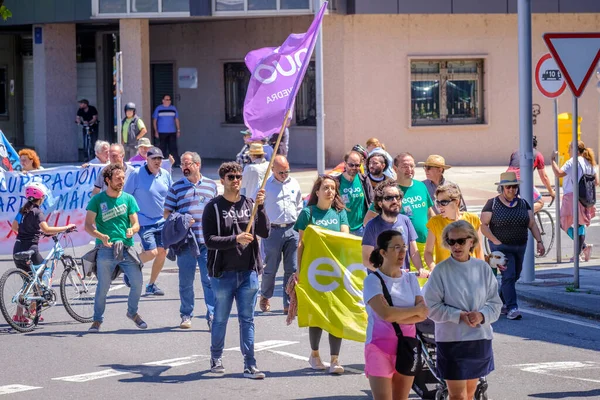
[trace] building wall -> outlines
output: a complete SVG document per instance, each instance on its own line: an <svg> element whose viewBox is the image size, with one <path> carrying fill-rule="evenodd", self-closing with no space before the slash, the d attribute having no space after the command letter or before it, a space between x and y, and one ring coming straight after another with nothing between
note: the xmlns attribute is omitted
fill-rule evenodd
<svg viewBox="0 0 600 400"><path fill-rule="evenodd" d="M357 142L363 144L368 137L375 136L385 143L392 154L405 150L413 153L418 162L433 153L443 154L450 165L507 165L511 152L519 146L518 93L518 32L516 15L488 15L374 15L328 16L324 21L325 87L325 132L328 164L332 164ZM410 71L409 56L475 56L485 57L484 100L486 111L486 125L467 126L410 127ZM533 18L533 64L547 51L541 35L545 32L556 31L598 31L600 27L600 14L535 14ZM579 111L582 118L582 140L597 151L599 133L598 114L599 95L595 89L596 79L592 81L580 100ZM543 97L534 86L533 101L541 106L541 112L534 127L534 134L538 136L539 149L549 160L553 144L553 101ZM560 112L571 112L571 96L568 88L559 100Z"/></svg>

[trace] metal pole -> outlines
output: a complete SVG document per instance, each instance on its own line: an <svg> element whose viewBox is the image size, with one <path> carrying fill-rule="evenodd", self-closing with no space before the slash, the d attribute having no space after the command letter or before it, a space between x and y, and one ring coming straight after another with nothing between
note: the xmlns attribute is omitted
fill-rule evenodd
<svg viewBox="0 0 600 400"><path fill-rule="evenodd" d="M574 288L579 289L579 238L578 234L579 218L579 194L578 185L579 179L578 172L579 168L578 157L578 98L573 94L573 122L572 145L572 150L571 148L573 162L572 167L572 179L573 201L573 249L574 271Z"/></svg>
<svg viewBox="0 0 600 400"><path fill-rule="evenodd" d="M561 247L561 243L560 208L560 178L555 175L555 215L556 249L556 253L557 263L562 263ZM554 138L554 152L558 152L558 144L559 140L558 133L558 99L554 97L554 129L555 133Z"/></svg>
<svg viewBox="0 0 600 400"><path fill-rule="evenodd" d="M317 170L319 174L325 173L325 150L324 127L324 96L323 73L323 39L322 41L323 32L322 23L319 28L319 32L316 43L315 52L316 96L316 112L317 116L316 127ZM319 12L322 4L322 0L314 0L314 8L315 14Z"/></svg>
<svg viewBox="0 0 600 400"><path fill-rule="evenodd" d="M115 70L116 68L116 108L117 130L116 135L117 139L117 143L122 144L122 95L123 87L122 64L122 52L117 52L116 55Z"/></svg>
<svg viewBox="0 0 600 400"><path fill-rule="evenodd" d="M518 0L518 7L519 79L519 113L520 147L520 160L521 182L520 189L521 195L529 204L533 204L533 137L532 106L532 56L531 33L531 0ZM530 233L526 249L521 278L525 282L533 282L535 278L534 249L532 237Z"/></svg>

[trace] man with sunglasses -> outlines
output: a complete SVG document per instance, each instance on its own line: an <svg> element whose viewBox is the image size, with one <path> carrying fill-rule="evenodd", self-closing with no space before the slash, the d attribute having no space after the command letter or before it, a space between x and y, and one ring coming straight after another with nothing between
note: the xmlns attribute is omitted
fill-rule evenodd
<svg viewBox="0 0 600 400"><path fill-rule="evenodd" d="M367 223L362 241L362 251L363 265L371 271L376 270L369 261L370 255L376 245L378 235L387 230L396 230L401 233L404 241L408 245L408 250L406 254L405 265L406 270L410 267L409 260L412 260L421 277L428 277L428 271L424 269L416 242L418 236L410 220L407 216L400 213L402 204L403 194L398 187L395 181L388 179L377 185L374 191L375 198L373 204L375 209L379 214Z"/></svg>
<svg viewBox="0 0 600 400"><path fill-rule="evenodd" d="M146 164L131 173L124 186L124 191L134 197L140 208L138 215L140 227L138 234L141 240L143 251L139 258L143 264L154 259L150 279L146 289L146 295L164 295L164 291L156 285L156 281L165 263L166 255L162 239L162 229L164 225L164 203L168 192L172 184L171 174L161 166L164 157L162 152L158 147L151 147L147 152Z"/></svg>
<svg viewBox="0 0 600 400"><path fill-rule="evenodd" d="M199 254L196 254L195 250L187 246L177 257L177 263L179 270L179 277L180 313L181 319L180 328L185 329L191 328L191 321L195 303L194 282L196 267L199 266L200 276L204 294L204 299L207 310L206 317L209 329L211 329L214 311L214 298L207 268L207 248L204 240L202 220L208 202L218 195L216 183L201 174L201 158L197 152L185 152L181 157L181 167L184 177L173 184L170 189L164 204L164 218L167 219L171 213L190 214L193 222L191 228L198 245Z"/></svg>
<svg viewBox="0 0 600 400"><path fill-rule="evenodd" d="M439 155L430 155L425 162L419 162L418 165L423 166L427 179L423 181L428 190L431 199L435 199L435 192L438 187L445 184L454 183L445 179L444 174L445 170L450 169L451 166L445 164L445 159ZM459 209L463 212L467 211L466 204L462 195L461 194ZM435 203L432 208L436 215L440 213L440 212Z"/></svg>
<svg viewBox="0 0 600 400"><path fill-rule="evenodd" d="M290 167L286 158L278 154L273 161L272 174L265 184L265 210L271 224L271 234L263 241L266 265L261 284L261 296L259 304L261 311L266 312L271 310L270 299L274 293L276 275L283 256L284 279L283 283L284 287L297 269L297 251L299 234L293 228L296 221L303 207L303 201L300 186L296 179L290 176ZM283 289L283 313L287 315L289 306L289 298Z"/></svg>
<svg viewBox="0 0 600 400"><path fill-rule="evenodd" d="M339 187L340 195L347 209L348 221L351 234L362 237L364 232L363 220L373 200L373 191L371 182L366 174L361 174L360 170L363 160L363 155L357 151L353 150L344 155L344 172L336 177L339 183Z"/></svg>
<svg viewBox="0 0 600 400"><path fill-rule="evenodd" d="M219 176L224 189L223 195L217 196L208 203L202 219L203 233L208 252L208 268L215 299L214 318L211 334L211 358L210 363L212 372L221 374L225 372L222 360L227 324L235 298L240 330L241 351L244 357L244 377L255 379L264 379L265 375L257 368L254 353L254 311L259 287L258 276L262 269L262 264L257 237L268 238L270 231L270 223L264 208L265 190L259 190L255 200L244 196L240 192L242 180L242 167L236 162L222 163L219 169ZM251 219L252 212L256 200L257 206L256 218ZM250 233L245 232L250 224Z"/></svg>

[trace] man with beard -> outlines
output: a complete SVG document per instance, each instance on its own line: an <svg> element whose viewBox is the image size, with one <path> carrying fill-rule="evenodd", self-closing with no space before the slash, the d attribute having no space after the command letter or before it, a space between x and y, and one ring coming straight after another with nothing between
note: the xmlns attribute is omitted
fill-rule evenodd
<svg viewBox="0 0 600 400"><path fill-rule="evenodd" d="M377 185L374 192L375 198L373 203L376 211L380 214L367 223L362 242L362 253L363 263L369 270L374 271L376 270L369 261L369 257L376 245L378 235L387 230L396 230L401 233L404 241L408 246L404 268L409 269L409 256L419 273L420 277L428 277L428 272L424 269L417 245L417 234L410 220L407 216L400 214L401 206L403 197L403 193L398 187L395 181L388 179Z"/></svg>
<svg viewBox="0 0 600 400"><path fill-rule="evenodd" d="M360 174L360 168L364 157L356 151L352 150L345 155L344 160L344 172L335 178L339 183L339 187L340 195L346 207L350 231L351 234L358 236L363 236L364 229L363 222L368 209L373 200L373 193L370 179L364 174Z"/></svg>
<svg viewBox="0 0 600 400"><path fill-rule="evenodd" d="M386 179L384 172L388 167L388 162L384 155L380 153L373 152L368 156L366 164L368 171L367 175L371 182L373 190L378 184Z"/></svg>
<svg viewBox="0 0 600 400"><path fill-rule="evenodd" d="M115 269L119 268L127 274L131 286L128 299L126 316L134 322L138 328L143 329L148 327L137 312L142 289L143 279L141 269L141 263L133 252L133 237L140 229L137 213L139 209L137 202L130 194L123 192L125 177L125 169L122 164L113 163L103 169L102 176L107 187L106 190L91 198L88 204L85 222L85 231L96 239L96 244L99 248L96 261L96 274L98 281L95 293L93 322L88 332L95 333L99 332L103 319L106 303L106 298Z"/></svg>
<svg viewBox="0 0 600 400"><path fill-rule="evenodd" d="M207 310L206 317L209 329L211 330L214 311L214 297L207 269L207 250L204 239L202 221L205 208L211 199L217 196L217 186L215 182L200 173L201 165L201 159L198 153L187 151L181 157L181 166L184 176L172 185L170 189L164 204L164 217L166 221L172 212L192 215L193 221L191 228L198 245L199 254L189 246L178 254L177 261L179 273L180 315L181 319L180 328L185 329L191 328L191 320L194 308L194 280L196 268L199 265L200 277L204 294L204 299Z"/></svg>

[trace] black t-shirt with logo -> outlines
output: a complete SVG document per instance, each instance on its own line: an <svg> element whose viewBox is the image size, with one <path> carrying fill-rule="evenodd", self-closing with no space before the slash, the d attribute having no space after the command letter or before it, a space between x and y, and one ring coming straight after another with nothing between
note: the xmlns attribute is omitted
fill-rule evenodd
<svg viewBox="0 0 600 400"><path fill-rule="evenodd" d="M17 236L17 239L26 242L30 242L33 244L37 244L42 233L40 229L40 223L45 221L45 216L38 206L34 205L32 209L24 215L18 213L15 219L19 224L19 228Z"/></svg>
<svg viewBox="0 0 600 400"><path fill-rule="evenodd" d="M86 112L83 108L78 109L77 114L77 116L81 118L82 120L86 122L90 122L92 120L93 116L97 116L99 114L98 113L97 109L93 106L88 106L88 110Z"/></svg>

